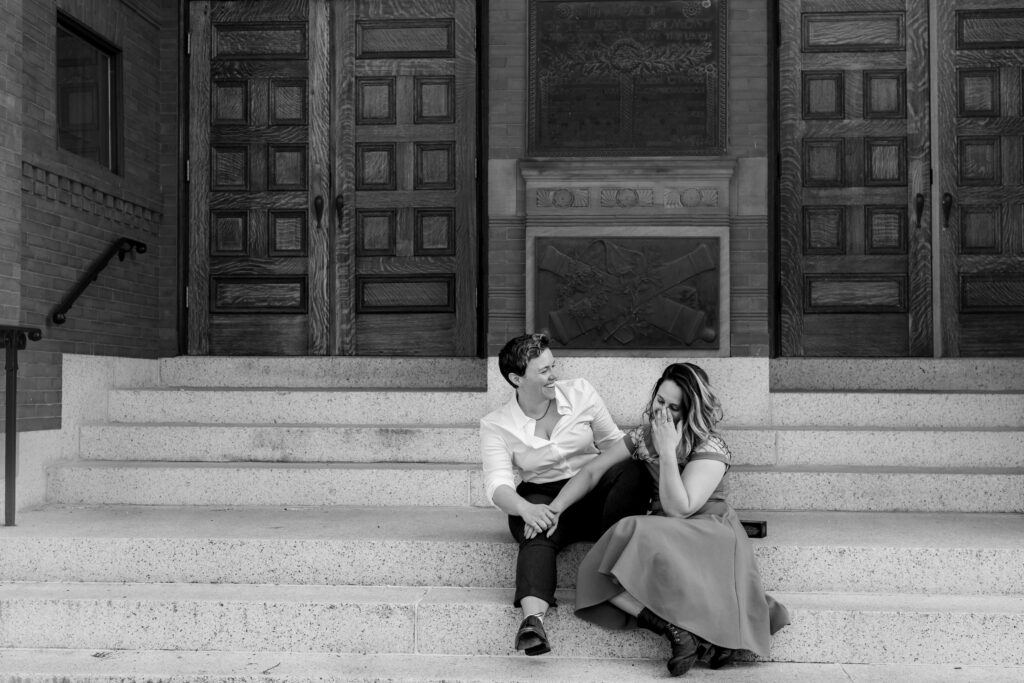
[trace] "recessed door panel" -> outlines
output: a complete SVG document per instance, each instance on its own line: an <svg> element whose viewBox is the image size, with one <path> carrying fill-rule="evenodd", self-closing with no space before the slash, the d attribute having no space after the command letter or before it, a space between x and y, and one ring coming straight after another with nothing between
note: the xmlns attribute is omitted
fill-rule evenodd
<svg viewBox="0 0 1024 683"><path fill-rule="evenodd" d="M1019 2L1000 0L952 0L938 3L939 143L941 169L936 193L942 209L941 226L941 303L943 354L950 356L999 356L1024 354L1024 169L1022 143L1024 139L1024 11Z"/></svg>
<svg viewBox="0 0 1024 683"><path fill-rule="evenodd" d="M383 3L372 0L257 0L251 1L211 0L190 2L190 157L189 352L196 354L321 354L472 355L476 352L477 212L476 167L477 111L476 3L471 0L417 0Z"/></svg>
<svg viewBox="0 0 1024 683"><path fill-rule="evenodd" d="M338 317L336 324L338 354L469 355L475 352L476 189L475 185L476 75L475 3L470 0L412 0L398 4L358 0L337 6L336 35L340 37L335 85L335 128L338 229L336 239Z"/></svg>
<svg viewBox="0 0 1024 683"><path fill-rule="evenodd" d="M930 217L925 196L930 158L928 116L927 0L782 0L780 7L780 157L780 351L785 356L911 356L932 354L932 318Z"/></svg>
<svg viewBox="0 0 1024 683"><path fill-rule="evenodd" d="M327 285L328 234L316 210L316 197L326 193L328 40L325 1L300 2L195 2L190 4L191 60L189 351L195 354L323 354L328 352L330 304Z"/></svg>

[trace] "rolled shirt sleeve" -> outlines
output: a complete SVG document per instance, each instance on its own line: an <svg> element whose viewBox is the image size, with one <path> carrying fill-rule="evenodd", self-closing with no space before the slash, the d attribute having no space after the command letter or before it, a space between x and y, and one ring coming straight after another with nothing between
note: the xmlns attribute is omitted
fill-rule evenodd
<svg viewBox="0 0 1024 683"><path fill-rule="evenodd" d="M486 419L481 419L480 426L481 452L486 496L493 503L493 494L501 485L506 485L515 490L515 480L513 462L513 446L506 441L502 428Z"/></svg>

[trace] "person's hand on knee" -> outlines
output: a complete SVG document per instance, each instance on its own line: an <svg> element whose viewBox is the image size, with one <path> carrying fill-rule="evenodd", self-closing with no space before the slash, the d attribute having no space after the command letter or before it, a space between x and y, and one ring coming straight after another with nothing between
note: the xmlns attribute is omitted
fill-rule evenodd
<svg viewBox="0 0 1024 683"><path fill-rule="evenodd" d="M556 513L546 504L536 504L526 503L520 511L520 516L524 522L524 538L531 539L550 528L555 521L557 517Z"/></svg>

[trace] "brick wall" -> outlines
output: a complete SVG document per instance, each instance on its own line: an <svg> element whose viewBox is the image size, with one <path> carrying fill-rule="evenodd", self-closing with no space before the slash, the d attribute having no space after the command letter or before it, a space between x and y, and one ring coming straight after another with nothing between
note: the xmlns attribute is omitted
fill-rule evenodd
<svg viewBox="0 0 1024 683"><path fill-rule="evenodd" d="M20 305L20 233L21 217L20 194L20 160L22 148L21 119L21 70L22 16L20 3L1 3L0 11L0 39L5 47L0 53L0 122L0 324L18 324Z"/></svg>
<svg viewBox="0 0 1024 683"><path fill-rule="evenodd" d="M177 13L175 0L136 0L98 4L92 0L24 0L22 7L22 64L9 72L20 93L13 101L19 115L13 128L21 137L20 154L12 153L9 161L17 168L17 183L10 185L6 163L0 192L11 185L18 191L12 203L20 213L17 234L20 283L16 322L42 328L44 338L20 354L19 429L53 429L60 425L60 353L150 357L175 351L174 313L176 221L176 136L169 139L167 117L176 113L177 53ZM54 84L56 17L61 10L120 48L123 86L123 165L118 175L58 147ZM147 253L112 262L71 308L64 326L50 323L51 312L95 260L120 236L147 243ZM1 48L5 66L17 52L8 44Z"/></svg>
<svg viewBox="0 0 1024 683"><path fill-rule="evenodd" d="M767 221L767 155L771 105L768 76L768 9L763 0L729 0L728 156L737 160L740 203L734 207L730 230L731 250L731 353L735 356L767 356L769 352L768 309L769 235ZM524 331L525 305L525 280L522 251L526 236L521 183L517 185L516 161L526 154L527 90L528 3L523 0L504 0L490 3L488 57L490 61L488 110L489 208L488 354L494 355L508 338Z"/></svg>

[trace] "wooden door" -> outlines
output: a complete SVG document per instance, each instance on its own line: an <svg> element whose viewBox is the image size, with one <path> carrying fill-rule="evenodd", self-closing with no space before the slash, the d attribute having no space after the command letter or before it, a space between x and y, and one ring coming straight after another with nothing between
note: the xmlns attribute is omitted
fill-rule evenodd
<svg viewBox="0 0 1024 683"><path fill-rule="evenodd" d="M780 34L780 350L783 356L932 356L931 214L929 206L928 0L780 0Z"/></svg>
<svg viewBox="0 0 1024 683"><path fill-rule="evenodd" d="M1024 8L1018 0L945 0L937 3L939 130L940 172L935 193L941 209L942 335L944 356L987 356L1024 355L1024 132Z"/></svg>
<svg viewBox="0 0 1024 683"><path fill-rule="evenodd" d="M329 203L329 25L326 0L261 0L243 2L221 1L190 3L190 233L189 352L195 354L300 355L329 353L330 307L328 281L329 213L318 208Z"/></svg>
<svg viewBox="0 0 1024 683"><path fill-rule="evenodd" d="M476 249L477 211L476 188L476 9L474 0L404 0L400 2L356 0L336 3L334 129L336 197L332 207L340 223L336 237L337 354L472 355L476 349Z"/></svg>

